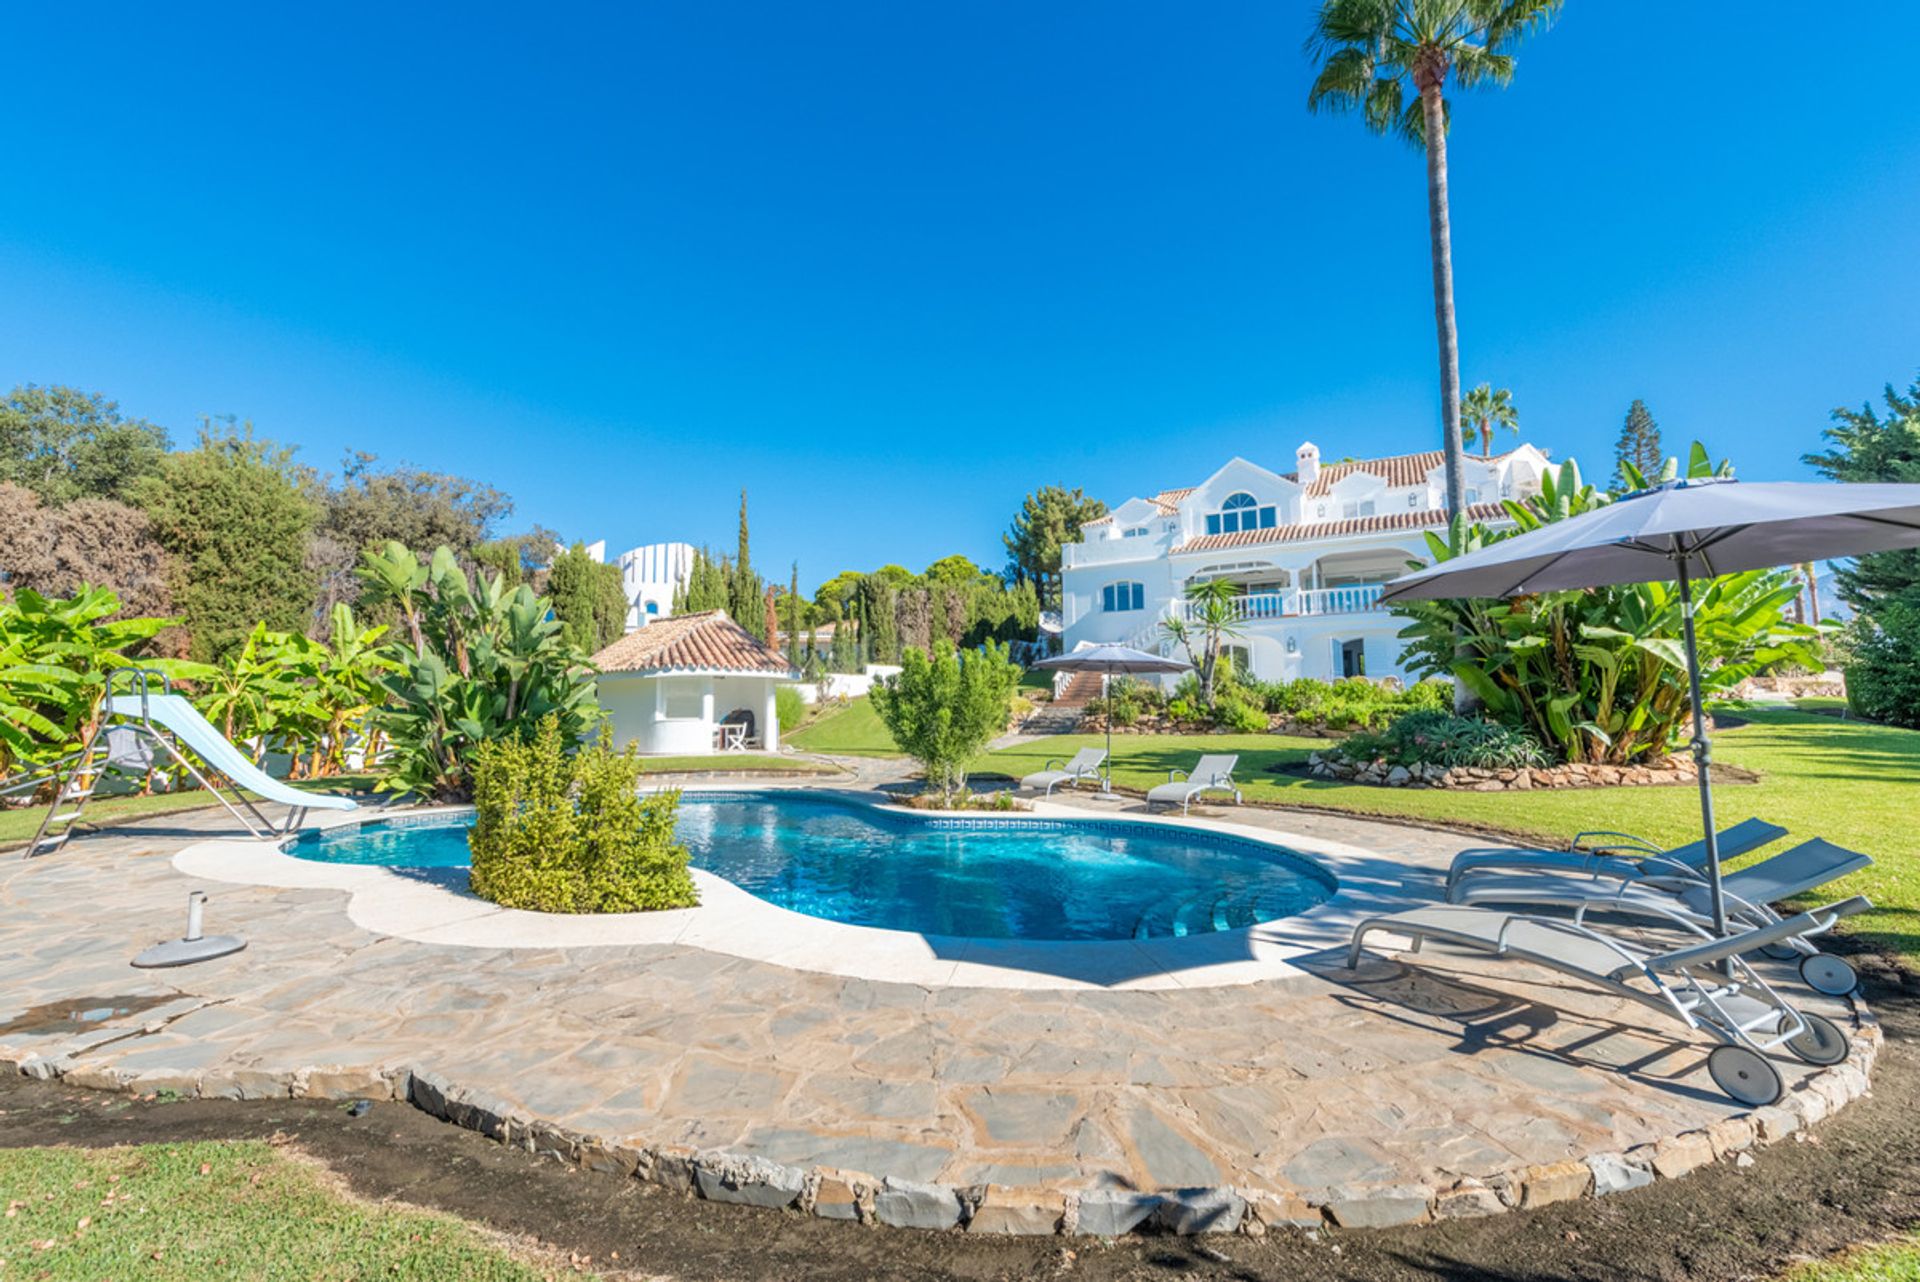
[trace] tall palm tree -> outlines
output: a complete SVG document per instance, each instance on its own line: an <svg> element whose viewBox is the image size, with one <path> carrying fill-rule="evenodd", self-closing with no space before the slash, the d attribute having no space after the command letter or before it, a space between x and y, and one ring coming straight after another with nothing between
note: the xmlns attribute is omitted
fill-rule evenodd
<svg viewBox="0 0 1920 1282"><path fill-rule="evenodd" d="M1509 388L1493 389L1489 383L1482 383L1467 393L1461 403L1464 444L1471 445L1477 438L1482 447L1483 457L1490 456L1494 433L1501 429L1518 432L1518 417Z"/></svg>
<svg viewBox="0 0 1920 1282"><path fill-rule="evenodd" d="M1320 67L1307 101L1310 110L1359 111L1370 131L1396 134L1426 150L1433 283L1441 381L1447 501L1450 519L1464 508L1464 470L1460 423L1459 361L1451 265L1446 138L1450 109L1445 93L1449 77L1462 89L1508 84L1514 71L1513 47L1527 34L1552 22L1562 0L1323 0L1306 48ZM1413 103L1405 101L1409 83L1418 95Z"/></svg>

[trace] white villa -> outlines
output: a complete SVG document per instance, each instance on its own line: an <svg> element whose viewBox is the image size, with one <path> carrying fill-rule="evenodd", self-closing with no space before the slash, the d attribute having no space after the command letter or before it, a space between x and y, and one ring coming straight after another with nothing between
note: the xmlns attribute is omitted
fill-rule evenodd
<svg viewBox="0 0 1920 1282"><path fill-rule="evenodd" d="M629 608L625 626L628 631L636 630L649 620L670 617L676 591L688 581L695 555L694 546L683 542L664 542L634 548L620 554L617 559ZM594 562L606 562L606 541L599 540L585 547Z"/></svg>
<svg viewBox="0 0 1920 1282"><path fill-rule="evenodd" d="M1318 447L1306 442L1296 451L1296 471L1281 475L1236 457L1197 487L1164 490L1148 498L1133 498L1083 528L1081 542L1063 546L1063 641L1069 651L1084 642L1115 642L1162 653L1161 621L1187 609L1184 590L1196 582L1225 578L1244 589L1236 604L1242 634L1227 647L1241 670L1266 679L1406 676L1397 635L1401 624L1377 604L1381 586L1427 556L1424 532L1445 527L1443 457L1440 451L1322 465ZM1507 519L1498 501L1536 494L1548 462L1544 452L1524 443L1502 454L1466 456L1466 495L1472 519L1497 525Z"/></svg>
<svg viewBox="0 0 1920 1282"><path fill-rule="evenodd" d="M780 748L775 689L799 678L785 657L752 635L719 609L648 622L594 655L599 703L610 716L615 747L633 743L645 754L697 755L746 749L776 752Z"/></svg>

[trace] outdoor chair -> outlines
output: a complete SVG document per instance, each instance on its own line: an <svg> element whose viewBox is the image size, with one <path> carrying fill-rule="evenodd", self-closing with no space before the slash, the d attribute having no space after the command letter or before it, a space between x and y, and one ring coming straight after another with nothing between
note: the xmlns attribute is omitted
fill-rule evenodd
<svg viewBox="0 0 1920 1282"><path fill-rule="evenodd" d="M1485 848L1462 851L1453 858L1447 881L1449 889L1469 872L1494 869L1528 872L1565 872L1626 879L1662 872L1703 873L1707 862L1705 838L1668 849L1631 834L1596 831L1579 833L1566 851ZM1754 817L1718 833L1718 851L1723 861L1747 854L1786 835L1787 829Z"/></svg>
<svg viewBox="0 0 1920 1282"><path fill-rule="evenodd" d="M1038 789L1049 795L1055 787L1063 784L1077 788L1080 779L1097 778L1108 754L1103 749L1085 748L1078 751L1070 761L1063 763L1057 759L1049 761L1045 769L1022 778L1019 785L1024 789Z"/></svg>
<svg viewBox="0 0 1920 1282"><path fill-rule="evenodd" d="M1545 906L1572 910L1577 923L1594 911L1664 921L1703 936L1712 936L1710 887L1696 872L1662 874L1654 870L1634 879L1612 879L1563 873L1501 873L1483 870L1466 873L1448 888L1449 903ZM1871 857L1814 838L1722 878L1723 894L1728 920L1748 928L1764 927L1782 920L1769 905L1796 897L1874 864ZM1846 960L1821 952L1803 936L1784 942L1775 956L1800 956L1800 975L1815 991L1838 996L1854 991L1858 975Z"/></svg>
<svg viewBox="0 0 1920 1282"><path fill-rule="evenodd" d="M1179 805L1186 814L1193 799L1208 792L1221 792L1231 795L1236 804L1241 803L1241 795L1235 786L1231 776L1237 765L1237 754L1202 755L1190 773L1177 770L1169 771L1169 782L1150 789L1145 797L1149 811L1156 805Z"/></svg>
<svg viewBox="0 0 1920 1282"><path fill-rule="evenodd" d="M1647 952L1577 921L1513 914L1467 905L1436 905L1364 919L1353 932L1347 966L1356 969L1367 935L1377 931L1407 937L1415 953L1429 939L1554 970L1601 990L1672 1015L1690 1030L1703 1030L1721 1043L1708 1056L1707 1069L1717 1086L1742 1105L1756 1109L1779 1101L1785 1082L1766 1054L1782 1047L1808 1064L1831 1065L1845 1060L1850 1045L1843 1031L1821 1015L1799 1009L1771 988L1746 961L1746 955L1827 931L1840 919L1871 907L1864 898L1856 897L1760 927L1662 952Z"/></svg>

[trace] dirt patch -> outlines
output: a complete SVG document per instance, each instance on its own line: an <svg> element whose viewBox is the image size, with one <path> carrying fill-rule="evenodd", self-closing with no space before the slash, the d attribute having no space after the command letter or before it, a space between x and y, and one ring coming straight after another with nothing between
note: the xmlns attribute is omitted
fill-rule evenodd
<svg viewBox="0 0 1920 1282"><path fill-rule="evenodd" d="M1097 1282L1155 1279L1280 1280L1550 1279L1639 1282L1772 1276L1792 1260L1894 1235L1920 1221L1920 1112L1909 1105L1920 1085L1920 983L1878 955L1856 954L1887 1035L1871 1094L1807 1137L1759 1151L1748 1168L1721 1163L1678 1181L1604 1199L1418 1229L1275 1234L1267 1238L1133 1239L1111 1244L1079 1239L990 1239L867 1228L685 1199L657 1187L601 1175L504 1147L397 1103L378 1103L358 1119L341 1103L135 1100L10 1077L0 1078L0 1145L72 1144L85 1146L293 1134L301 1151L329 1165L358 1196L403 1201L455 1214L497 1232L577 1253L653 1276L738 1282L899 1278L966 1280L1085 1278Z"/></svg>

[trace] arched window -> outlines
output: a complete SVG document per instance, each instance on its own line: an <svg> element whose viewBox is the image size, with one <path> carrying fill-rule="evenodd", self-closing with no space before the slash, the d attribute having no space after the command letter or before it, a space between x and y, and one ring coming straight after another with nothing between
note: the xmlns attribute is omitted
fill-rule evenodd
<svg viewBox="0 0 1920 1282"><path fill-rule="evenodd" d="M656 601L647 601L644 608L647 615L658 615L659 611L659 603Z"/></svg>
<svg viewBox="0 0 1920 1282"><path fill-rule="evenodd" d="M1102 607L1104 612L1136 611L1144 609L1144 588L1141 582L1122 581L1105 585L1102 591Z"/></svg>
<svg viewBox="0 0 1920 1282"><path fill-rule="evenodd" d="M1277 523L1277 511L1273 505L1262 505L1248 492L1235 492L1224 501L1219 512L1208 514L1205 523L1209 535L1274 528Z"/></svg>

